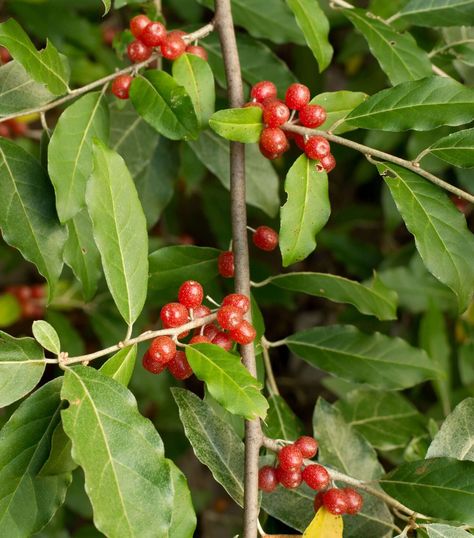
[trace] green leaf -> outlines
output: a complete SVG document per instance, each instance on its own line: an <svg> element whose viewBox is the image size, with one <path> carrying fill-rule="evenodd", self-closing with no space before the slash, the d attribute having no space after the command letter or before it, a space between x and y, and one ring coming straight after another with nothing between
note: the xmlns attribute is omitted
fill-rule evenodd
<svg viewBox="0 0 474 538"><path fill-rule="evenodd" d="M288 195L287 200L281 209L280 236L279 242L284 266L290 265L306 258L316 247L315 235L323 228L330 216L330 206L328 196L328 183L326 171L317 172L315 161L308 159L305 155L301 155L294 163L288 172L285 181L285 191Z"/></svg>
<svg viewBox="0 0 474 538"><path fill-rule="evenodd" d="M43 386L22 403L11 417L0 433L0 497L2 501L0 505L0 535L10 538L22 538L33 535L48 523L64 500L71 476L67 468L57 468L55 473L47 474L40 472L49 455L53 433L60 420L61 402L59 398L62 378L57 378Z"/></svg>
<svg viewBox="0 0 474 538"><path fill-rule="evenodd" d="M451 134L440 139L423 153L426 155L431 154L455 166L463 168L470 168L474 167L474 129L466 129Z"/></svg>
<svg viewBox="0 0 474 538"><path fill-rule="evenodd" d="M401 18L405 21L420 26L438 26L442 27L447 26L465 26L468 21L472 21L474 17L474 4L469 0L431 0L427 3L426 0L412 0L405 5L396 18Z"/></svg>
<svg viewBox="0 0 474 538"><path fill-rule="evenodd" d="M40 474L43 476L60 474L64 472L73 472L78 467L72 458L71 453L72 444L69 438L65 433L61 422L59 422L55 428L51 438L51 449L48 457L41 469ZM58 388L58 397L59 395L60 385Z"/></svg>
<svg viewBox="0 0 474 538"><path fill-rule="evenodd" d="M449 458L434 458L404 464L387 474L380 482L384 490L390 495L415 511L439 519L450 521L459 521L470 525L474 524L474 512L472 508L474 504L474 462L468 461L461 461Z"/></svg>
<svg viewBox="0 0 474 538"><path fill-rule="evenodd" d="M221 251L217 249L190 245L178 245L172 246L164 247L150 254L149 261L150 266L149 270L150 274L150 288L156 290L174 288L178 289L182 282L190 279L197 280L203 284L211 280L218 275L217 259Z"/></svg>
<svg viewBox="0 0 474 538"><path fill-rule="evenodd" d="M319 5L318 0L287 0L287 3L295 16L298 25L301 29L305 38L307 44L313 53L319 65L320 73L330 64L333 53L333 49L328 40L329 28L329 23L325 14Z"/></svg>
<svg viewBox="0 0 474 538"><path fill-rule="evenodd" d="M236 503L243 507L243 499L244 489L243 485L244 467L244 444L229 424L216 415L211 406L189 391L178 388L172 388L171 390L179 410L179 414L187 437L192 446L197 458L210 469L215 480L223 486Z"/></svg>
<svg viewBox="0 0 474 538"><path fill-rule="evenodd" d="M272 217L276 216L280 204L279 193L279 178L268 159L264 158L256 145L245 145L246 181L246 200L248 204L259 208ZM228 190L230 183L229 160L230 154L229 143L211 131L207 130L201 133L198 140L189 144L199 159L220 181Z"/></svg>
<svg viewBox="0 0 474 538"><path fill-rule="evenodd" d="M103 92L92 92L83 96L65 110L58 121L50 141L48 149L48 169L56 194L56 204L60 221L64 223L76 215L85 205L85 193L87 181L93 169L93 141L95 137L106 142L109 131L109 120L107 103Z"/></svg>
<svg viewBox="0 0 474 538"><path fill-rule="evenodd" d="M104 6L104 15L105 15L110 11L111 7L111 0L102 0L102 2Z"/></svg>
<svg viewBox="0 0 474 538"><path fill-rule="evenodd" d="M424 416L402 395L396 392L383 392L360 389L353 391L346 395L344 399L338 401L335 406L342 414L346 422L366 438L373 447L380 450L387 451L406 447L413 437L421 436L426 433Z"/></svg>
<svg viewBox="0 0 474 538"><path fill-rule="evenodd" d="M0 67L0 116L4 116L21 112L33 108L41 107L54 99L54 95L49 92L43 84L38 83L33 79L29 75L21 64L15 61L11 61Z"/></svg>
<svg viewBox="0 0 474 538"><path fill-rule="evenodd" d="M145 217L132 179L122 158L99 141L94 144L94 171L87 185L86 197L88 209L92 220L94 237L100 252L105 275L109 289L122 316L129 325L133 324L141 312L146 299L148 275L148 240Z"/></svg>
<svg viewBox="0 0 474 538"><path fill-rule="evenodd" d="M423 529L427 531L428 535L428 538L469 538L473 535L461 528L458 528L443 524L426 524L428 525L423 525Z"/></svg>
<svg viewBox="0 0 474 538"><path fill-rule="evenodd" d="M254 143L259 141L261 133L263 129L262 116L262 111L259 107L249 106L250 107L219 110L213 114L209 122L210 127L218 134L225 139L235 141L246 143Z"/></svg>
<svg viewBox="0 0 474 538"><path fill-rule="evenodd" d="M168 530L168 536L171 538L193 538L197 521L192 502L191 494L184 476L173 463L170 467L174 502L172 512L170 528Z"/></svg>
<svg viewBox="0 0 474 538"><path fill-rule="evenodd" d="M184 88L180 85L168 74L162 71L147 71L133 80L130 90L130 98L136 110L145 121L161 134L173 140L188 138L193 138L197 135L198 123L192 100Z"/></svg>
<svg viewBox="0 0 474 538"><path fill-rule="evenodd" d="M389 289L376 277L372 282L370 287L348 279L333 274L304 272L299 273L295 272L273 276L264 282L280 288L319 297L323 297L333 301L352 304L362 313L375 316L381 320L396 319L397 294Z"/></svg>
<svg viewBox="0 0 474 538"><path fill-rule="evenodd" d="M84 469L86 489L94 510L94 522L97 529L111 538L167 536L172 516L173 494L169 463L164 457L162 441L151 422L140 415L133 395L118 382L89 367L78 366L66 371L61 396L69 402L69 407L61 413L65 432L71 439L73 448L72 457Z"/></svg>
<svg viewBox="0 0 474 538"><path fill-rule="evenodd" d="M347 124L357 127L387 131L403 131L411 129L420 131L431 130L444 125L455 126L471 122L474 118L474 89L465 87L453 79L446 77L430 77L420 80L401 83L393 88L385 89L370 97L349 114L346 120Z"/></svg>
<svg viewBox="0 0 474 538"><path fill-rule="evenodd" d="M424 351L410 346L407 342L399 338L393 338L377 333L367 335L358 331L355 327L333 325L324 327L318 327L297 333L288 337L284 341L291 351L302 358L310 364L344 379L358 383L365 383L374 388L390 390L397 390L409 387L431 378L435 375L436 371Z"/></svg>
<svg viewBox="0 0 474 538"><path fill-rule="evenodd" d="M198 344L186 347L186 356L197 378L205 382L210 394L226 409L232 413L243 416L249 420L259 417L265 418L268 407L268 403L261 393L261 385L247 370L241 362L240 358L212 344Z"/></svg>
<svg viewBox="0 0 474 538"><path fill-rule="evenodd" d="M295 441L303 432L303 425L300 420L295 414L283 398L279 395L274 394L268 398L269 408L267 416L263 426L263 430L266 436L275 439L283 439L291 441Z"/></svg>
<svg viewBox="0 0 474 538"><path fill-rule="evenodd" d="M74 274L81 284L83 296L86 301L89 301L96 293L98 282L102 275L101 266L100 254L93 237L92 224L91 220L86 208L80 211L70 220L66 223L68 231L68 236L64 250L64 261L72 270Z"/></svg>
<svg viewBox="0 0 474 538"><path fill-rule="evenodd" d="M137 346L135 343L134 345L123 349L119 351L111 357L101 366L100 371L107 376L112 378L126 387L129 383L132 376L135 364L137 352Z"/></svg>
<svg viewBox="0 0 474 538"><path fill-rule="evenodd" d="M474 267L471 262L474 257L474 238L467 228L464 217L450 201L446 194L437 187L414 173L396 165L381 163L376 166L388 186L408 229L414 236L417 249L427 269L439 280L450 288L457 296L459 310L464 311L470 302L474 288Z"/></svg>
<svg viewBox="0 0 474 538"><path fill-rule="evenodd" d="M449 457L464 460L474 461L474 398L465 398L445 420L440 429L434 438L427 452L427 458L442 457Z"/></svg>
<svg viewBox="0 0 474 538"><path fill-rule="evenodd" d="M0 328L7 327L15 323L20 320L22 316L22 312L20 303L17 297L9 293L5 293L0 296Z"/></svg>
<svg viewBox="0 0 474 538"><path fill-rule="evenodd" d="M198 123L202 127L206 127L210 117L213 114L215 105L215 93L213 73L207 61L195 55L185 53L172 63L172 69L173 78L184 87L191 99L193 104Z"/></svg>
<svg viewBox="0 0 474 538"><path fill-rule="evenodd" d="M33 335L36 340L42 347L51 352L57 355L60 353L60 342L59 337L57 333L53 327L47 322L43 320L38 320L33 322L32 329Z"/></svg>
<svg viewBox="0 0 474 538"><path fill-rule="evenodd" d="M47 41L46 48L41 51L37 51L31 40L19 24L14 19L10 18L5 22L0 24L0 44L6 47L9 51L12 57L22 65L30 76L37 82L45 84L50 92L56 95L60 95L65 93L69 90L68 85L69 73L65 62L51 42Z"/></svg>
<svg viewBox="0 0 474 538"><path fill-rule="evenodd" d="M61 344L61 348L67 350L70 356L81 355L85 353L85 346L81 336L68 317L56 311L49 310L46 315L46 319L55 329L59 336Z"/></svg>
<svg viewBox="0 0 474 538"><path fill-rule="evenodd" d="M0 139L0 226L4 240L10 245L20 250L24 258L35 264L41 274L48 280L50 297L52 297L63 266L62 255L63 248L66 238L65 230L59 225L54 202L54 195L52 187L42 167L28 152L8 140Z"/></svg>
<svg viewBox="0 0 474 538"><path fill-rule="evenodd" d="M309 102L312 104L317 104L325 108L327 115L327 119L320 127L321 130L331 130L334 134L339 134L353 130L355 128L348 125L344 122L338 124L334 130L332 127L335 123L345 119L350 112L368 98L368 95L362 92L340 91L334 92L325 92L317 95Z"/></svg>
<svg viewBox="0 0 474 538"><path fill-rule="evenodd" d="M370 50L375 57L393 85L412 80L417 80L424 77L429 77L432 73L431 63L427 53L419 47L410 33L400 33L394 30L389 24L378 18L371 16L363 10L354 8L341 10L344 14L367 40Z"/></svg>

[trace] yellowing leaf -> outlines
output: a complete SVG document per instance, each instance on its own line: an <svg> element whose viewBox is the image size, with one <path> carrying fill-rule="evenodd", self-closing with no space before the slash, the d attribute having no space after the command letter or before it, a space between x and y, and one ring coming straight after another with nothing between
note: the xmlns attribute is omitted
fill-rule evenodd
<svg viewBox="0 0 474 538"><path fill-rule="evenodd" d="M343 521L341 516L337 516L330 513L323 507L321 507L309 525L304 532L303 538L342 538L343 534Z"/></svg>

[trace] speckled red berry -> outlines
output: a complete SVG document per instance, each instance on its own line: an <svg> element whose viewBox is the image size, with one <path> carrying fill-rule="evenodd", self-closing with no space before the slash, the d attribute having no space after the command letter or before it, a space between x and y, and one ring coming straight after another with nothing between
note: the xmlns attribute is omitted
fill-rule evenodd
<svg viewBox="0 0 474 538"><path fill-rule="evenodd" d="M276 474L278 482L284 487L289 489L297 488L301 484L302 480L302 475L299 469L286 470L278 466L276 469Z"/></svg>
<svg viewBox="0 0 474 538"><path fill-rule="evenodd" d="M141 14L134 17L130 20L129 26L132 33L138 39L142 33L145 29L151 22L149 18L143 14Z"/></svg>
<svg viewBox="0 0 474 538"><path fill-rule="evenodd" d="M234 329L230 330L229 334L231 339L238 344L245 345L249 344L255 340L256 336L256 331L252 324L247 321L248 320L244 320Z"/></svg>
<svg viewBox="0 0 474 538"><path fill-rule="evenodd" d="M207 52L203 47L196 45L188 45L185 50L187 54L192 54L199 57L205 61L208 61L208 56Z"/></svg>
<svg viewBox="0 0 474 538"><path fill-rule="evenodd" d="M7 48L4 47L0 47L0 60L2 64L8 63L12 58Z"/></svg>
<svg viewBox="0 0 474 538"><path fill-rule="evenodd" d="M224 251L219 255L218 260L218 270L220 275L225 278L230 278L234 276L234 254L230 251Z"/></svg>
<svg viewBox="0 0 474 538"><path fill-rule="evenodd" d="M288 107L282 101L275 100L266 105L263 112L263 122L269 127L278 127L282 125L288 121L290 114Z"/></svg>
<svg viewBox="0 0 474 538"><path fill-rule="evenodd" d="M315 496L314 501L314 509L316 513L323 505L323 492L320 492Z"/></svg>
<svg viewBox="0 0 474 538"><path fill-rule="evenodd" d="M161 52L163 57L170 60L175 60L179 57L185 52L186 48L186 44L182 37L177 33L170 32L163 41L161 45Z"/></svg>
<svg viewBox="0 0 474 538"><path fill-rule="evenodd" d="M327 117L326 112L324 108L318 105L305 105L299 112L299 120L302 125L309 128L316 128L320 126L325 122Z"/></svg>
<svg viewBox="0 0 474 538"><path fill-rule="evenodd" d="M263 102L265 99L272 98L276 98L277 94L277 89L275 85L270 81L260 81L253 86L250 94L252 98L259 102Z"/></svg>
<svg viewBox="0 0 474 538"><path fill-rule="evenodd" d="M175 378L179 380L183 380L188 378L194 373L183 351L177 351L175 357L166 365L168 370Z"/></svg>
<svg viewBox="0 0 474 538"><path fill-rule="evenodd" d="M296 446L292 445L287 445L280 449L278 456L279 464L282 469L287 470L300 469L303 463L303 457L300 450Z"/></svg>
<svg viewBox="0 0 474 538"><path fill-rule="evenodd" d="M294 83L289 86L286 93L285 100L286 104L290 109L295 110L299 110L308 104L310 99L310 92L307 86L298 83Z"/></svg>
<svg viewBox="0 0 474 538"><path fill-rule="evenodd" d="M198 319L203 318L211 314L211 309L206 306L201 304L195 308L193 308L193 317L194 319Z"/></svg>
<svg viewBox="0 0 474 538"><path fill-rule="evenodd" d="M250 307L250 301L248 297L242 294L233 293L228 295L224 298L222 302L222 306L229 305L235 306L241 310L244 314L247 313Z"/></svg>
<svg viewBox="0 0 474 538"><path fill-rule="evenodd" d="M174 341L170 337L166 336L159 336L152 341L148 351L151 359L156 362L166 365L176 354L176 346Z"/></svg>
<svg viewBox="0 0 474 538"><path fill-rule="evenodd" d="M180 287L178 293L178 301L187 308L196 308L201 305L203 298L204 294L203 289L200 283L196 281L190 280L184 282Z"/></svg>
<svg viewBox="0 0 474 538"><path fill-rule="evenodd" d="M287 138L283 130L277 127L266 127L262 132L260 138L259 145L261 152L268 158L273 159L284 153L289 147Z"/></svg>
<svg viewBox="0 0 474 538"><path fill-rule="evenodd" d="M328 173L332 171L335 167L336 165L336 161L334 157L330 152L328 155L324 157L319 161L319 165Z"/></svg>
<svg viewBox="0 0 474 538"><path fill-rule="evenodd" d="M203 343L211 343L211 340L207 337L203 335L198 335L200 334L193 336L189 342L190 345L194 344Z"/></svg>
<svg viewBox="0 0 474 538"><path fill-rule="evenodd" d="M313 464L305 467L302 473L302 477L306 484L313 489L318 490L325 489L329 485L330 479L329 473L327 471L324 467L318 464Z"/></svg>
<svg viewBox="0 0 474 538"><path fill-rule="evenodd" d="M146 45L150 47L156 47L160 46L163 42L167 34L165 26L159 22L150 22L145 28L140 35L140 40Z"/></svg>
<svg viewBox="0 0 474 538"><path fill-rule="evenodd" d="M331 513L334 515L341 515L346 513L347 507L347 503L346 494L341 489L335 488L331 488L324 492L322 498L324 507Z"/></svg>
<svg viewBox="0 0 474 538"><path fill-rule="evenodd" d="M220 332L218 327L214 324L209 324L204 326L203 331L203 335L210 339L212 341Z"/></svg>
<svg viewBox="0 0 474 538"><path fill-rule="evenodd" d="M318 443L313 437L307 436L301 436L296 440L294 444L301 452L304 458L313 458L317 454L318 448Z"/></svg>
<svg viewBox="0 0 474 538"><path fill-rule="evenodd" d="M111 86L111 91L117 98L122 99L129 99L129 92L133 77L129 75L118 75L114 80Z"/></svg>
<svg viewBox="0 0 474 538"><path fill-rule="evenodd" d="M277 246L279 237L277 232L271 228L267 226L259 226L255 231L252 238L255 245L260 249L266 251L270 251L274 250Z"/></svg>
<svg viewBox="0 0 474 538"><path fill-rule="evenodd" d="M142 359L142 364L145 369L151 373L158 374L162 372L166 368L166 364L157 361L151 357L151 356L148 350L144 355Z"/></svg>
<svg viewBox="0 0 474 538"><path fill-rule="evenodd" d="M219 324L223 329L228 330L236 329L240 325L243 320L243 312L238 308L234 306L230 305L224 305L218 310L217 315L217 320Z"/></svg>
<svg viewBox="0 0 474 538"><path fill-rule="evenodd" d="M167 303L161 310L160 315L164 328L172 328L179 327L184 324L188 321L188 312L186 307L180 303Z"/></svg>
<svg viewBox="0 0 474 538"><path fill-rule="evenodd" d="M345 493L346 499L346 514L353 515L357 514L362 508L363 504L363 498L358 492L351 488L344 488L341 490Z"/></svg>
<svg viewBox="0 0 474 538"><path fill-rule="evenodd" d="M268 493L272 492L277 486L278 482L275 468L268 466L264 466L259 470L258 481L258 485L259 489Z"/></svg>
<svg viewBox="0 0 474 538"><path fill-rule="evenodd" d="M320 160L330 154L330 145L328 141L324 137L320 136L310 136L306 142L305 147L305 153L309 159Z"/></svg>
<svg viewBox="0 0 474 538"><path fill-rule="evenodd" d="M220 331L213 337L212 342L213 344L218 346L227 351L229 351L232 349L233 343L228 333L221 331Z"/></svg>
<svg viewBox="0 0 474 538"><path fill-rule="evenodd" d="M137 40L130 43L127 48L128 58L134 63L142 62L150 58L153 51L153 49L147 46L139 40Z"/></svg>

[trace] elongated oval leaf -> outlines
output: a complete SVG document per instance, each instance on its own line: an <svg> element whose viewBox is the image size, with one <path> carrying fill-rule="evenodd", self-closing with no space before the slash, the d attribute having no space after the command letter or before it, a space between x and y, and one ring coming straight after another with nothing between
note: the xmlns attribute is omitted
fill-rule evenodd
<svg viewBox="0 0 474 538"><path fill-rule="evenodd" d="M284 399L279 395L272 395L268 398L269 408L268 413L264 424L262 425L264 433L269 437L275 439L283 439L291 441L295 441L303 433L303 426L300 420L295 414Z"/></svg>
<svg viewBox="0 0 474 538"><path fill-rule="evenodd" d="M385 89L370 97L349 114L346 121L351 126L388 131L404 131L410 129L422 131L431 130L444 125L455 126L471 122L474 118L474 89L465 87L452 79L445 77L430 77L416 81L411 81L400 84L393 88Z"/></svg>
<svg viewBox="0 0 474 538"><path fill-rule="evenodd" d="M376 388L391 390L397 390L409 387L433 377L436 374L431 362L424 351L410 346L407 342L399 338L393 338L377 333L367 335L358 331L355 327L334 325L325 327L318 327L297 333L288 337L284 341L293 352L314 366L347 380L366 384Z"/></svg>
<svg viewBox="0 0 474 538"><path fill-rule="evenodd" d="M250 106L245 108L240 108L221 110L213 114L209 122L210 127L219 135L228 140L236 141L246 143L254 143L259 141L261 132L263 130L262 115L262 110L258 107Z"/></svg>
<svg viewBox="0 0 474 538"><path fill-rule="evenodd" d="M474 129L468 129L453 133L439 140L429 148L429 153L455 166L463 168L470 168L474 167Z"/></svg>
<svg viewBox="0 0 474 538"><path fill-rule="evenodd" d="M317 171L315 161L308 159L305 155L301 155L295 162L289 170L285 180L285 190L288 196L286 202L281 209L280 234L279 242L284 266L290 265L306 258L316 247L315 235L324 227L329 218L330 212L327 175L324 171Z"/></svg>
<svg viewBox="0 0 474 538"><path fill-rule="evenodd" d="M309 102L312 104L317 104L325 108L327 115L326 121L320 127L321 130L330 130L337 134L353 130L355 128L348 125L344 122L338 124L334 130L332 127L335 123L342 120L355 108L367 99L368 95L362 92L339 91L333 92L325 92L317 95Z"/></svg>
<svg viewBox="0 0 474 538"><path fill-rule="evenodd" d="M352 304L362 313L376 316L382 320L396 319L397 294L385 286L378 278L374 279L371 286L365 286L359 283L336 275L321 273L300 272L277 275L268 279L268 283L287 290L299 292L314 296L323 297L333 301Z"/></svg>
<svg viewBox="0 0 474 538"><path fill-rule="evenodd" d="M199 126L206 127L210 116L214 113L215 99L215 91L213 74L208 62L195 55L185 53L173 62L172 69L173 77L178 83L184 87L191 99L193 104Z"/></svg>
<svg viewBox="0 0 474 538"><path fill-rule="evenodd" d="M42 468L49 456L53 434L60 421L60 410L62 406L60 395L62 378L57 378L43 386L22 403L9 420L0 433L0 535L11 538L21 538L34 535L52 518L58 508L63 502L72 476L67 467L58 465L54 473L47 474L41 473ZM30 510L25 507L36 507Z"/></svg>
<svg viewBox="0 0 474 538"><path fill-rule="evenodd" d="M430 27L435 26L464 26L474 19L474 4L469 0L431 0L428 2L425 0L412 0L405 5L396 18L403 18L403 20L420 26L426 26Z"/></svg>
<svg viewBox="0 0 474 538"><path fill-rule="evenodd" d="M148 123L157 131L168 138L175 140L195 137L198 129L198 122L192 101L186 90L169 75L162 71L148 71L133 80L130 90L130 97L135 108L140 115Z"/></svg>
<svg viewBox="0 0 474 538"><path fill-rule="evenodd" d="M261 385L247 370L238 357L212 344L198 344L186 347L186 356L196 376L205 382L210 394L226 409L232 413L243 416L250 420L258 417L265 418L268 404L261 392Z"/></svg>
<svg viewBox="0 0 474 538"><path fill-rule="evenodd" d="M135 343L134 345L123 349L119 351L107 360L100 369L103 374L114 379L123 385L127 387L133 374L137 352L137 346Z"/></svg>
<svg viewBox="0 0 474 538"><path fill-rule="evenodd" d="M417 46L415 39L408 33L398 33L389 25L380 19L368 15L363 9L343 9L344 15L348 18L364 37L367 41L371 51L378 61L382 69L387 75L390 81L394 85L404 82L430 76L432 72L431 63L427 53Z"/></svg>
<svg viewBox="0 0 474 538"><path fill-rule="evenodd" d="M173 506L171 523L168 532L169 538L193 538L197 520L193 505L190 491L188 487L186 479L177 466L170 462L171 480L172 480L174 504Z"/></svg>
<svg viewBox="0 0 474 538"><path fill-rule="evenodd" d="M457 296L459 311L465 311L474 293L474 266L471 262L474 258L474 237L467 228L464 216L460 213L440 189L412 172L395 165L382 163L376 166L388 186L408 229L414 236L417 249L427 269L439 280L450 288Z"/></svg>
<svg viewBox="0 0 474 538"><path fill-rule="evenodd" d="M459 521L470 525L474 524L474 462L468 461L461 461L449 458L434 458L404 464L397 468L381 479L380 484L387 493L415 511L425 515L448 521Z"/></svg>
<svg viewBox="0 0 474 538"><path fill-rule="evenodd" d="M33 322L32 329L33 335L38 343L44 348L58 355L60 351L60 342L59 337L57 333L53 327L47 322L43 320L38 320Z"/></svg>
<svg viewBox="0 0 474 538"><path fill-rule="evenodd" d="M423 528L428 534L428 538L469 538L473 535L461 528L443 524L428 524L423 526Z"/></svg>
<svg viewBox="0 0 474 538"><path fill-rule="evenodd" d="M107 141L109 130L109 120L107 103L103 92L92 92L83 96L65 110L58 121L50 141L48 149L48 169L56 194L56 205L61 222L66 222L77 214L85 205L85 196L86 184L93 168L93 138Z"/></svg>
<svg viewBox="0 0 474 538"><path fill-rule="evenodd" d="M79 366L66 371L61 396L69 402L69 407L61 413L65 432L72 440L72 458L84 469L86 489L94 509L94 521L96 528L111 538L167 536L172 516L173 496L169 464L164 457L162 441L151 422L140 415L133 395L118 382L89 367Z"/></svg>
<svg viewBox="0 0 474 538"><path fill-rule="evenodd" d="M4 240L12 246L18 249L27 260L35 264L41 274L48 280L50 297L52 297L63 266L62 253L66 239L66 231L60 226L57 216L54 201L54 193L51 185L43 169L37 161L26 151L8 140L0 139L0 226Z"/></svg>
<svg viewBox="0 0 474 538"><path fill-rule="evenodd" d="M97 141L94 146L94 171L87 185L86 197L88 210L92 220L94 237L100 252L105 275L109 289L122 316L129 325L133 323L141 312L146 298L148 274L148 240L146 222L133 181L122 158L103 144Z"/></svg>

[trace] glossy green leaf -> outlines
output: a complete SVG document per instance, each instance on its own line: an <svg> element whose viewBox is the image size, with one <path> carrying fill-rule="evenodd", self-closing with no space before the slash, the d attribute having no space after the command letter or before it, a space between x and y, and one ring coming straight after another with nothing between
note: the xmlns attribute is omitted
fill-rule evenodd
<svg viewBox="0 0 474 538"><path fill-rule="evenodd" d="M279 395L271 395L268 399L269 407L267 416L262 426L265 435L273 439L283 439L291 441L295 441L303 432L303 425L300 420L295 414L284 399Z"/></svg>
<svg viewBox="0 0 474 538"><path fill-rule="evenodd" d="M280 206L279 191L279 178L271 164L260 152L256 144L245 145L246 183L246 200L248 204L259 208L272 217L276 215ZM229 142L208 130L201 133L198 140L189 144L199 159L220 181L228 190L230 184L229 161L230 153Z"/></svg>
<svg viewBox="0 0 474 538"><path fill-rule="evenodd" d="M376 276L369 287L354 281L333 274L304 272L298 273L294 272L270 277L266 282L283 289L326 298L333 301L351 304L364 314L373 315L382 320L396 319L397 295L383 284Z"/></svg>
<svg viewBox="0 0 474 538"><path fill-rule="evenodd" d="M469 0L412 0L405 5L396 18L401 18L405 21L416 25L432 27L433 26L463 26L474 19L474 4Z"/></svg>
<svg viewBox="0 0 474 538"><path fill-rule="evenodd" d="M109 289L122 316L129 325L133 324L141 312L146 299L148 275L148 240L145 217L132 179L122 158L99 141L94 144L94 170L87 186L86 197L88 209L93 225L94 238L99 249L106 279Z"/></svg>
<svg viewBox="0 0 474 538"><path fill-rule="evenodd" d="M58 466L55 473L44 474L42 468L49 456L53 433L60 420L60 410L62 406L60 398L62 378L57 378L43 386L21 404L0 432L0 535L10 538L22 538L33 535L48 523L64 500L71 476L66 466Z"/></svg>
<svg viewBox="0 0 474 538"><path fill-rule="evenodd" d="M448 521L459 521L470 525L474 524L474 462L468 461L461 461L449 458L434 458L404 464L387 474L380 482L384 490L390 495L415 511L425 515Z"/></svg>
<svg viewBox="0 0 474 538"><path fill-rule="evenodd" d="M200 247L192 245L177 245L164 247L150 254L149 261L150 282L149 282L150 288L155 290L166 289L173 287L177 289L181 285L183 281L191 279L197 280L203 284L211 280L218 275L217 259L220 253L218 249L206 247Z"/></svg>
<svg viewBox="0 0 474 538"><path fill-rule="evenodd" d="M87 181L93 169L93 140L97 138L107 142L109 130L109 120L107 104L103 92L94 92L84 95L66 109L60 117L52 136L48 148L48 169L56 194L56 205L61 222L66 222L77 214L85 205L85 193Z"/></svg>
<svg viewBox="0 0 474 538"><path fill-rule="evenodd" d="M423 525L423 529L427 532L429 538L469 538L473 535L461 528L443 524L438 524L433 524Z"/></svg>
<svg viewBox="0 0 474 538"><path fill-rule="evenodd" d="M324 12L319 5L318 0L286 0L286 2L295 16L298 25L301 29L305 38L307 44L313 53L318 63L320 72L327 68L333 55L333 49L328 40L329 28L329 22Z"/></svg>
<svg viewBox="0 0 474 538"><path fill-rule="evenodd" d="M474 256L474 237L468 230L463 216L440 189L414 173L393 164L379 163L377 167L388 186L408 229L414 236L417 249L427 269L439 280L450 288L457 296L459 310L464 311L469 303L474 292L474 267L472 263Z"/></svg>
<svg viewBox="0 0 474 538"><path fill-rule="evenodd" d="M57 333L53 327L47 322L43 320L38 320L33 322L32 329L33 335L36 340L42 347L51 352L58 355L60 351L60 342L59 337Z"/></svg>
<svg viewBox="0 0 474 538"><path fill-rule="evenodd" d="M431 130L444 125L455 126L471 122L474 118L474 89L462 85L453 79L446 77L429 77L420 80L401 83L393 88L385 89L370 97L349 114L346 121L348 125L369 129L376 129L384 131L403 131L411 129L419 131Z"/></svg>
<svg viewBox="0 0 474 538"><path fill-rule="evenodd" d="M70 220L66 223L68 231L68 236L64 250L64 261L72 270L74 274L81 284L84 300L89 301L94 296L97 289L98 282L102 274L101 269L101 265L100 254L94 240L91 220L86 207L80 211Z"/></svg>
<svg viewBox="0 0 474 538"><path fill-rule="evenodd" d="M424 351L411 346L405 341L399 338L393 338L377 333L369 335L363 333L351 326L334 325L325 327L318 327L300 332L287 337L284 341L290 350L314 366L347 380L359 383L364 383L377 389L397 390L409 387L433 377L436 371Z"/></svg>
<svg viewBox="0 0 474 538"><path fill-rule="evenodd" d="M164 457L162 441L151 422L140 415L133 395L118 382L89 367L78 366L66 371L61 396L69 402L69 407L61 413L65 432L71 439L73 448L72 457L84 469L86 489L94 510L94 523L98 530L112 538L167 536L172 516L173 494L169 463Z"/></svg>
<svg viewBox="0 0 474 538"><path fill-rule="evenodd" d="M50 292L50 297L52 297L63 266L62 253L66 237L66 232L60 225L56 213L53 189L42 167L31 154L10 141L0 138L0 226L4 240L10 245L18 249L27 260L35 264L39 271L48 281Z"/></svg>
<svg viewBox="0 0 474 538"><path fill-rule="evenodd" d="M400 33L394 30L389 24L378 18L370 16L363 9L343 9L344 14L367 40L370 50L375 57L393 85L412 80L417 80L424 77L429 77L432 73L431 63L427 53L419 47L410 33Z"/></svg>
<svg viewBox="0 0 474 538"><path fill-rule="evenodd" d="M330 130L337 135L355 129L342 121L351 111L367 99L368 95L362 92L343 91L327 92L321 93L315 96L310 102L312 104L317 104L321 106L326 110L327 118L320 128L322 130ZM338 126L334 129L331 127L338 121Z"/></svg>
<svg viewBox="0 0 474 538"><path fill-rule="evenodd" d="M0 44L6 47L9 51L12 57L22 65L30 76L37 82L45 84L50 92L56 95L61 95L68 91L68 84L69 74L64 61L52 43L48 41L45 49L41 51L37 51L34 45L28 36L22 28L14 19L11 18L0 24Z"/></svg>
<svg viewBox="0 0 474 538"><path fill-rule="evenodd" d="M231 413L239 415L251 420L258 417L265 418L268 407L268 403L261 392L261 385L247 370L238 356L232 354L215 345L209 344L198 344L186 347L186 356L196 376L206 383L206 387L215 400Z"/></svg>
<svg viewBox="0 0 474 538"><path fill-rule="evenodd" d="M147 71L142 75L134 79L130 89L130 98L135 108L142 118L157 131L168 138L175 140L186 138L194 138L197 134L198 122L192 101L185 89L180 85L168 74L163 71Z"/></svg>
<svg viewBox="0 0 474 538"><path fill-rule="evenodd" d="M178 406L181 421L188 439L192 446L197 458L210 469L215 480L223 486L229 494L239 505L243 507L243 499L244 489L243 485L244 467L244 444L229 424L216 415L211 406L189 391L178 388L172 388L172 394Z"/></svg>
<svg viewBox="0 0 474 538"><path fill-rule="evenodd" d="M474 167L474 129L465 129L451 134L441 139L427 149L427 155L431 154L455 166L463 168L470 168Z"/></svg>
<svg viewBox="0 0 474 538"><path fill-rule="evenodd" d="M173 78L181 85L185 88L193 103L198 123L202 127L206 127L210 117L213 114L215 105L215 91L213 74L208 62L195 55L185 53L172 63L172 68Z"/></svg>
<svg viewBox="0 0 474 538"><path fill-rule="evenodd" d="M440 429L434 438L427 452L427 458L442 457L448 457L457 459L474 461L474 398L465 398L445 420Z"/></svg>
<svg viewBox="0 0 474 538"><path fill-rule="evenodd" d="M101 366L100 371L105 375L112 378L125 386L128 386L134 370L137 352L137 346L135 343L134 345L123 349L119 351L111 357Z"/></svg>
<svg viewBox="0 0 474 538"><path fill-rule="evenodd" d="M308 159L305 155L301 155L294 163L288 172L285 181L285 191L287 195L287 200L281 209L280 218L280 236L279 243L284 267L305 259L316 247L315 235L323 228L330 216L330 207L328 195L328 180L326 171L317 172L315 161Z"/></svg>
<svg viewBox="0 0 474 538"><path fill-rule="evenodd" d="M255 143L259 141L261 133L263 129L262 116L262 110L258 107L250 106L245 108L239 108L220 110L213 114L209 122L210 127L220 136L228 140L236 141L246 143Z"/></svg>

